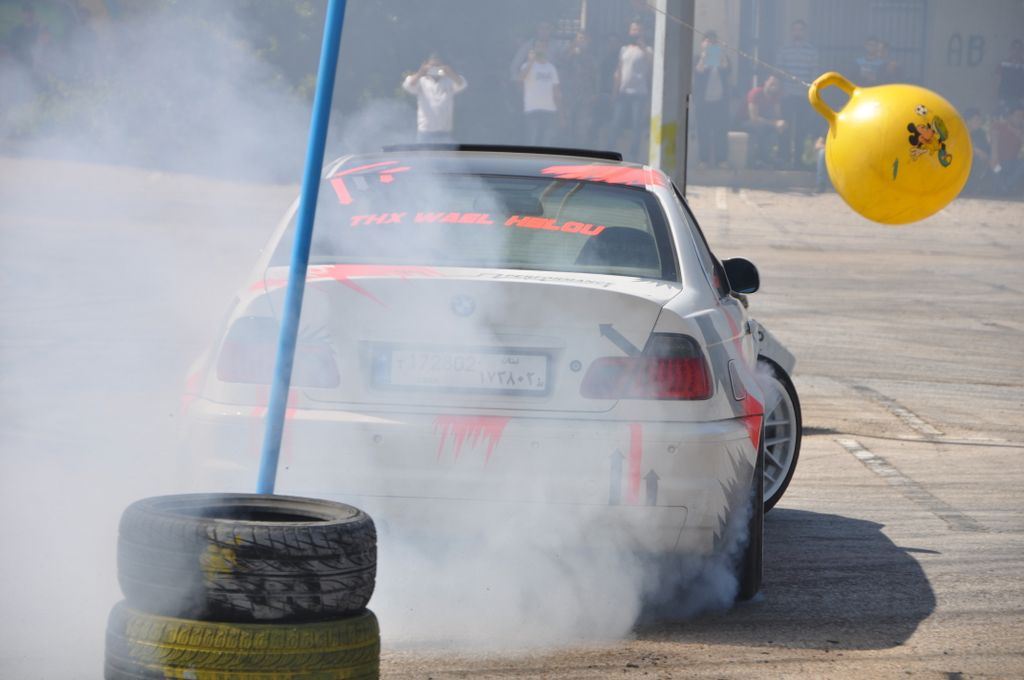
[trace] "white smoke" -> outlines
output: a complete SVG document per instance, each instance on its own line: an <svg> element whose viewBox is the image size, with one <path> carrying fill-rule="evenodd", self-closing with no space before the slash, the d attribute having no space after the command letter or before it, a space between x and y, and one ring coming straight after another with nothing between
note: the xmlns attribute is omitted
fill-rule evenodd
<svg viewBox="0 0 1024 680"><path fill-rule="evenodd" d="M0 678L94 678L101 674L107 612L120 597L116 582L115 543L119 514L129 502L143 496L186 490L175 482L180 385L187 366L212 335L229 299L294 190L269 185L213 180L209 176L296 180L308 121L308 103L275 85L273 75L226 19L213 28L171 12L108 23L102 40L83 30L62 43L41 44L32 67L0 57L0 138L11 157L0 157L0 334L0 508L7 519L0 529L0 599L5 605L0 629ZM186 169L206 177L167 174L167 169Z"/></svg>
<svg viewBox="0 0 1024 680"><path fill-rule="evenodd" d="M0 677L95 678L101 665L106 614L119 596L114 569L118 514L130 501L147 495L194 490L200 481L177 482L180 384L193 357L215 340L216 324L293 190L234 180L298 181L307 129L309 102L287 88L241 37L242 33L223 12L213 23L168 11L107 24L104 39L83 35L29 70L8 60L0 68L5 103L0 131L23 159L0 159L0 268L5 294L0 302L0 447L0 508L8 519L0 530L0 600L5 603L0 632ZM382 525L379 586L371 606L381 619L386 643L468 646L551 645L624 636L648 607L662 616L684 617L730 604L737 588L730 557L660 563L636 555L628 538L601 535L606 529L590 515L559 522L546 513L494 510L449 527L461 541L425 543ZM332 154L369 150L411 138L408 102L374 102L333 130ZM234 489L253 489L255 469L230 481ZM724 554L733 555L746 540L738 529ZM489 344L491 330L480 327L481 344ZM167 174L178 169L205 177Z"/></svg>
<svg viewBox="0 0 1024 680"><path fill-rule="evenodd" d="M755 368L754 374L764 396L765 401L763 405L764 412L767 416L778 404L782 397L780 391L781 387L777 373L778 369L772 364L765 361L759 361Z"/></svg>
<svg viewBox="0 0 1024 680"><path fill-rule="evenodd" d="M704 613L726 610L732 606L739 590L738 569L742 562L749 537L749 522L752 509L751 504L745 504L733 513L726 524L720 547L714 554L704 557L697 557L681 555L666 557L658 562L655 569L648 572L648 579L645 601L646 607L642 617L645 622L686 620Z"/></svg>
<svg viewBox="0 0 1024 680"><path fill-rule="evenodd" d="M523 647L557 647L574 643L612 641L627 636L636 624L684 620L711 611L731 608L738 590L736 572L747 538L749 509L735 513L728 525L721 550L708 558L689 555L653 556L638 552L628 538L583 516L560 522L555 512L530 514L530 510L517 509L518 517L501 522L498 512L477 515L452 529L472 538L450 545L413 539L386 530L381 534L380 586L371 605L386 624L385 639L400 647L503 651ZM599 546L587 546L587 542L597 539Z"/></svg>

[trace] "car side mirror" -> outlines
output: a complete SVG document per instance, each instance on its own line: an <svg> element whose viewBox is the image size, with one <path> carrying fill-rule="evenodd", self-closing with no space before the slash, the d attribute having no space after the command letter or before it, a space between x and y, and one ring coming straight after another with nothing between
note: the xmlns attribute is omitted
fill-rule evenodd
<svg viewBox="0 0 1024 680"><path fill-rule="evenodd" d="M754 264L745 258L731 258L722 262L731 290L736 293L745 294L750 294L755 292L759 289L760 283L758 270Z"/></svg>

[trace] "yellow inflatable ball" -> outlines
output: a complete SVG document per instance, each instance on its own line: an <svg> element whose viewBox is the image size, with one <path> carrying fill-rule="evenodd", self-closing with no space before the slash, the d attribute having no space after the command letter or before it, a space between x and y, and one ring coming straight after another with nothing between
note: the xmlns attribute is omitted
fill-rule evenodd
<svg viewBox="0 0 1024 680"><path fill-rule="evenodd" d="M930 90L909 84L893 84L859 88L837 72L828 72L815 80L808 92L810 103L829 123L825 152L828 173L836 190L849 206L864 217L882 223L896 225L918 221L938 212L957 196L968 180L973 156L969 132L957 111L948 101ZM851 97L840 111L834 111L820 98L820 91L834 85Z"/></svg>

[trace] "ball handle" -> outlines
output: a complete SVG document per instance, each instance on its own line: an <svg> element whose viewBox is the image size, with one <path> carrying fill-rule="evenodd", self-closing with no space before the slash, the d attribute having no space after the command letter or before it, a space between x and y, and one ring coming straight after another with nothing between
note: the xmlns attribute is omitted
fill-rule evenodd
<svg viewBox="0 0 1024 680"><path fill-rule="evenodd" d="M821 74L810 86L808 93L808 99L812 107L829 123L830 129L834 126L837 113L826 104L819 94L819 89L824 89L830 86L835 86L847 93L848 95L852 95L857 86L836 71Z"/></svg>

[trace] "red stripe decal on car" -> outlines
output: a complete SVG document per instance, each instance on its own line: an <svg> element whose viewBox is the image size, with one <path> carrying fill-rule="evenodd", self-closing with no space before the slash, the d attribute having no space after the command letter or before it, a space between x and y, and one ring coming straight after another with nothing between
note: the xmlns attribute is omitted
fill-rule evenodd
<svg viewBox="0 0 1024 680"><path fill-rule="evenodd" d="M399 161L383 161L359 166L352 168L341 170L333 174L332 177L339 177L358 173L375 168L384 168L384 167L396 165ZM392 172L392 170L388 170L387 172Z"/></svg>
<svg viewBox="0 0 1024 680"><path fill-rule="evenodd" d="M179 417L184 417L192 403L199 398L202 392L203 376L199 370L195 370L186 377L184 388L180 401L180 409Z"/></svg>
<svg viewBox="0 0 1024 680"><path fill-rule="evenodd" d="M744 384L746 396L739 404L744 413L743 417L744 423L755 451L759 448L764 412L763 404L755 398L746 383L746 377L750 372L745 365L738 369L738 371Z"/></svg>
<svg viewBox="0 0 1024 680"><path fill-rule="evenodd" d="M410 166L390 167L398 164L398 161L384 161L337 171L329 179L330 183L336 194L340 204L349 205L354 202L343 177L350 175L362 173L370 170L377 169L381 183L389 183L393 181L395 173L411 170Z"/></svg>
<svg viewBox="0 0 1024 680"><path fill-rule="evenodd" d="M344 205L348 205L352 203L352 198L343 179L336 177L330 180L331 185L335 192L340 204Z"/></svg>
<svg viewBox="0 0 1024 680"><path fill-rule="evenodd" d="M412 278L435 277L441 276L440 272L430 267L414 266L374 265L354 264L350 265L315 265L308 268L306 282L336 281L386 308L386 304L366 289L351 280L353 278L387 278L396 277L406 281ZM283 278L270 278L251 284L250 290L257 291L262 287L266 292L287 286L288 281Z"/></svg>
<svg viewBox="0 0 1024 680"><path fill-rule="evenodd" d="M744 423L747 429L750 439L756 451L758 449L760 442L762 418L763 418L763 414L757 414L755 415L748 415L743 417ZM748 394L748 399L753 399L749 396Z"/></svg>
<svg viewBox="0 0 1024 680"><path fill-rule="evenodd" d="M550 166L541 170L542 174L553 176L560 179L573 179L593 181L631 186L667 186L667 181L661 172L646 168L623 167L611 165L596 165L566 165Z"/></svg>
<svg viewBox="0 0 1024 680"><path fill-rule="evenodd" d="M450 416L442 415L435 419L435 432L440 431L440 437L437 453L437 460L440 461L450 435L452 439L454 460L458 461L465 443L474 448L481 440L486 444L485 463L488 462L495 448L502 438L503 432L509 421L509 417L485 416Z"/></svg>
<svg viewBox="0 0 1024 680"><path fill-rule="evenodd" d="M743 344L739 326L730 314L728 310L723 308L722 311L728 323L738 355L742 360L736 362L738 374L742 382L746 397L738 403L743 412L744 424L755 450L759 448L761 433L761 426L764 413L763 404L754 397L750 389L749 380L756 384L756 378L752 375L750 370L742 359L743 353Z"/></svg>

